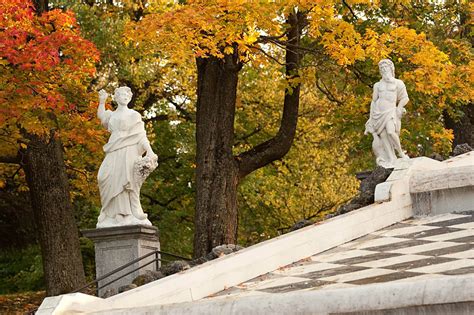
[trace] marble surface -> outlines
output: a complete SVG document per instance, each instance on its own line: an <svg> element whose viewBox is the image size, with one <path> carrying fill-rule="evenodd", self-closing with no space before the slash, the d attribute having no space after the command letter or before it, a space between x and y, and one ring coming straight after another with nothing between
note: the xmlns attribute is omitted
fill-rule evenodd
<svg viewBox="0 0 474 315"><path fill-rule="evenodd" d="M432 217L416 218L404 221L389 227L369 234L356 240L349 242L330 250L278 269L208 297L208 299L227 298L236 298L249 295L268 294L353 287L370 284L406 281L461 275L474 274L474 208L473 212L458 214L450 213Z"/></svg>
<svg viewBox="0 0 474 315"><path fill-rule="evenodd" d="M400 140L401 121L402 115L406 112L405 107L409 100L406 88L403 81L395 78L395 68L393 62L388 59L382 59L378 65L382 79L374 84L372 101L370 107L370 114L369 119L366 124L365 134L371 133L373 137L372 148L375 156L377 165L387 168L393 168L397 160L397 154L402 159L410 159L403 151L401 147Z"/></svg>
<svg viewBox="0 0 474 315"><path fill-rule="evenodd" d="M140 199L140 190L144 181L157 166L158 157L153 151L147 138L145 128L140 113L128 107L133 95L130 88L123 86L116 89L113 98L117 104L117 108L113 111L106 109L104 105L109 95L103 89L99 93L99 103L97 115L103 125L110 133L109 141L104 146L105 156L97 175L102 206L96 228L105 228L118 226L145 225L152 226L141 206Z"/></svg>

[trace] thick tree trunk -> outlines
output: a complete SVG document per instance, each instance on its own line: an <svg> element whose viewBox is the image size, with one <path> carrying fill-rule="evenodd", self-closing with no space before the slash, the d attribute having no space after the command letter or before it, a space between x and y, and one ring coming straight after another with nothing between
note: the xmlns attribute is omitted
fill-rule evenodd
<svg viewBox="0 0 474 315"><path fill-rule="evenodd" d="M234 138L234 125L235 107L238 73L241 67L237 59L232 56L228 55L223 59L213 57L202 59L197 59L198 79L197 123L196 130L197 149L196 160L197 165L196 176L197 193L196 201L194 249L194 256L199 257L205 255L215 246L227 243L235 243L237 232L237 196L238 176L237 165L232 154L232 149Z"/></svg>
<svg viewBox="0 0 474 315"><path fill-rule="evenodd" d="M290 148L295 134L298 115L300 85L297 84L286 90L280 129L275 137L236 157L232 156L232 149L234 138L234 122L238 76L241 66L238 55L227 55L222 59L211 57L197 59L198 78L196 128L197 151L196 160L197 167L196 174L196 200L194 250L194 257L200 257L211 251L213 247L224 244L235 244L237 240L238 217L237 208L237 191L239 182L247 175L275 160L282 158ZM289 26L286 53L286 74L289 79L297 78L300 60L298 50L302 27L305 22L304 14L295 12L289 16L288 21Z"/></svg>
<svg viewBox="0 0 474 315"><path fill-rule="evenodd" d="M52 138L48 141L35 136L30 136L30 141L25 151L26 161L24 167L27 181L30 191L32 207L38 231L38 235L41 247L44 273L47 289L47 295L51 296L70 292L85 284L85 278L79 244L78 231L75 221L69 191L68 180L64 162L61 141Z"/></svg>
<svg viewBox="0 0 474 315"><path fill-rule="evenodd" d="M456 120L452 119L445 111L444 115L445 127L453 130L454 137L453 144L453 150L457 145L466 143L470 146L474 148L474 105L473 103L463 106L463 116Z"/></svg>

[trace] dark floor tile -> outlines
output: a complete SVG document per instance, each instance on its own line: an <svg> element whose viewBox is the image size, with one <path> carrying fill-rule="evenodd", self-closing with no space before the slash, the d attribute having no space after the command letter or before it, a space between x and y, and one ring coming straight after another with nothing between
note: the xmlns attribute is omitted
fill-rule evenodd
<svg viewBox="0 0 474 315"><path fill-rule="evenodd" d="M432 243L432 241L422 240L412 239L414 240L409 240L391 244L384 245L373 247L368 248L364 248L364 250L374 251L378 251L382 252L387 251L392 251L398 249L404 248Z"/></svg>
<svg viewBox="0 0 474 315"><path fill-rule="evenodd" d="M474 248L474 244L459 244L461 245L456 245L449 247L438 249L423 252L417 253L416 252L417 255L436 256L441 256L451 254L468 250Z"/></svg>
<svg viewBox="0 0 474 315"><path fill-rule="evenodd" d="M401 279L408 278L420 275L422 275L423 274L419 273L403 271L401 272L396 272L389 274L361 279L356 280L348 282L346 283L360 285L375 283L380 283L398 280Z"/></svg>
<svg viewBox="0 0 474 315"><path fill-rule="evenodd" d="M263 275L261 275L246 281L247 282L254 282L261 281L278 278L284 277L286 276L278 274L272 273L271 272Z"/></svg>
<svg viewBox="0 0 474 315"><path fill-rule="evenodd" d="M324 270L298 275L298 277L306 278L315 279L315 280L320 278L333 276L336 275L354 272L362 270L369 269L370 268L358 266L343 266L345 267L341 267Z"/></svg>
<svg viewBox="0 0 474 315"><path fill-rule="evenodd" d="M441 274L448 275L458 275L469 274L474 273L474 260L472 260L473 262L473 266L466 267L453 270L446 271L441 273Z"/></svg>
<svg viewBox="0 0 474 315"><path fill-rule="evenodd" d="M474 207L472 210L462 211L454 211L452 212L453 214L468 215L474 216Z"/></svg>
<svg viewBox="0 0 474 315"><path fill-rule="evenodd" d="M336 261L330 263L348 265L353 265L371 261L389 258L397 256L399 256L402 254L392 253L387 253L377 252L377 253L366 255L349 258L344 259Z"/></svg>
<svg viewBox="0 0 474 315"><path fill-rule="evenodd" d="M419 232L395 236L398 238L404 238L415 239L428 237L438 235L450 233L458 231L460 231L463 229L444 227L439 227L441 228L436 228L431 230L421 231Z"/></svg>
<svg viewBox="0 0 474 315"><path fill-rule="evenodd" d="M436 222L426 224L424 225L431 226L435 226L446 227L459 224L474 222L474 216L472 215L468 215L468 216L460 218L453 219L444 221Z"/></svg>
<svg viewBox="0 0 474 315"><path fill-rule="evenodd" d="M301 282L284 285L263 289L257 290L260 291L270 293L281 293L288 292L305 289L310 288L315 288L334 283L334 282L325 281L317 280L311 280L309 281L303 281Z"/></svg>
<svg viewBox="0 0 474 315"><path fill-rule="evenodd" d="M394 224L381 230L382 231L388 231L402 228L411 227L414 225L406 223L399 222L399 223Z"/></svg>
<svg viewBox="0 0 474 315"><path fill-rule="evenodd" d="M449 240L448 240L449 242L466 243L474 243L474 235L471 236L463 237L455 239ZM474 231L473 232L474 234Z"/></svg>
<svg viewBox="0 0 474 315"><path fill-rule="evenodd" d="M397 270L405 270L417 268L432 265L443 263L456 260L456 259L452 258L438 257L431 257L429 258L416 260L392 265L383 267L384 269Z"/></svg>

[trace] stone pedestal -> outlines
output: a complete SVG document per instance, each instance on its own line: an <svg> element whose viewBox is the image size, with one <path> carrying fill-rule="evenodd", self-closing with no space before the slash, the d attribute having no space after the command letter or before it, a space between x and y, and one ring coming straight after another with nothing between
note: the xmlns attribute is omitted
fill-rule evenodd
<svg viewBox="0 0 474 315"><path fill-rule="evenodd" d="M83 230L82 234L93 241L95 246L96 277L99 278L112 271L140 257L149 253L160 249L158 231L157 227L149 226L135 225L87 230ZM157 257L155 255L152 255L139 261L109 277L99 282L99 289L98 296L102 298L107 290L112 289L118 292L118 288L125 285L129 285L137 276L143 274L148 270L157 270L159 267L159 261L145 265ZM146 265L146 266L101 289L103 285L139 267Z"/></svg>

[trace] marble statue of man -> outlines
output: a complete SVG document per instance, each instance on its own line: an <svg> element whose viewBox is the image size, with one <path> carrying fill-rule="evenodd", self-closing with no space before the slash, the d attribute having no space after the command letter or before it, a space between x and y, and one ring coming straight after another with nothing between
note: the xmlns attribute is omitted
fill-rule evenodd
<svg viewBox="0 0 474 315"><path fill-rule="evenodd" d="M405 85L401 80L395 78L395 70L393 62L388 59L382 59L378 65L382 79L373 86L373 95L370 110L370 117L366 124L365 134L371 133L373 136L373 142L372 146L376 159L376 164L386 168L393 168L398 154L400 158L409 159L407 155L402 150L400 142L401 117L406 112L405 107L409 100Z"/></svg>
<svg viewBox="0 0 474 315"><path fill-rule="evenodd" d="M105 110L105 104L108 94L103 90L99 91L99 105L97 114L102 124L111 134L108 142L103 147L106 154L98 173L98 181L102 208L97 223L97 228L131 225L152 225L142 209L139 196L141 186L146 178L157 166L157 156L153 151L147 138L141 115L136 111L127 107L133 95L129 87L124 86L116 89L114 93L113 100L118 104L115 111Z"/></svg>

